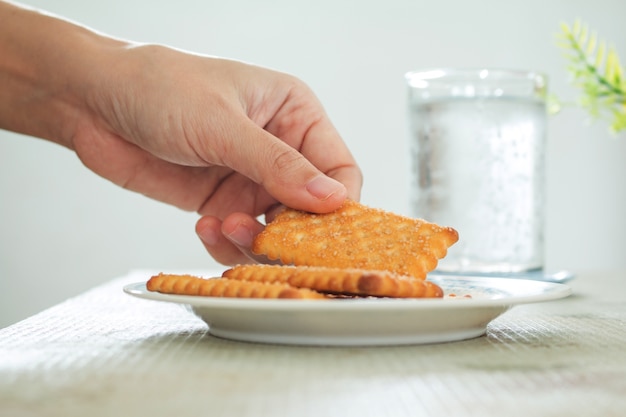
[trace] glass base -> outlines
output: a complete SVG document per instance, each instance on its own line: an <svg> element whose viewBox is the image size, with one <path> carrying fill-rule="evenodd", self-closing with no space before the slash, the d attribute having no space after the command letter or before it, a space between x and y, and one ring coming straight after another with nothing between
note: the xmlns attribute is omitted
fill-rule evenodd
<svg viewBox="0 0 626 417"><path fill-rule="evenodd" d="M442 276L462 276L485 277L511 278L516 279L527 279L539 281L558 283L562 283L567 282L575 278L575 274L571 271L563 270L553 272L549 272L542 269L535 269L533 270L507 273L487 272L454 271L442 270L435 270L430 274Z"/></svg>

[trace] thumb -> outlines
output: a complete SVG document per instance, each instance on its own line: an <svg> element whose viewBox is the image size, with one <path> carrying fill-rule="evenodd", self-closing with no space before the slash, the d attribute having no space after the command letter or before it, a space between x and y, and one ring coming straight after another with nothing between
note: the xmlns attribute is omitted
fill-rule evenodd
<svg viewBox="0 0 626 417"><path fill-rule="evenodd" d="M223 163L233 169L263 186L269 194L288 207L313 212L328 212L336 209L343 203L347 196L347 189L342 183L326 175L318 169L298 151L278 138L252 123L246 123L242 133L230 139L230 146L222 148L226 150L222 156Z"/></svg>

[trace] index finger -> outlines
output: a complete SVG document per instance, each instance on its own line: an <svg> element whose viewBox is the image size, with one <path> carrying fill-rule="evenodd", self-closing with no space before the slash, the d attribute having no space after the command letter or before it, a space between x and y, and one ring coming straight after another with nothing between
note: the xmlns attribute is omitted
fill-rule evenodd
<svg viewBox="0 0 626 417"><path fill-rule="evenodd" d="M323 118L311 126L303 140L301 145L300 152L318 168L327 175L337 180L345 185L348 191L348 197L356 201L360 200L360 196L363 180L362 173L349 149L335 128L330 122L328 118Z"/></svg>
<svg viewBox="0 0 626 417"><path fill-rule="evenodd" d="M348 191L348 198L359 201L363 178L362 173L349 149L338 132L322 109L321 104L313 97L306 98L307 106L293 108L286 103L265 127L267 131L296 149L320 171L344 184Z"/></svg>

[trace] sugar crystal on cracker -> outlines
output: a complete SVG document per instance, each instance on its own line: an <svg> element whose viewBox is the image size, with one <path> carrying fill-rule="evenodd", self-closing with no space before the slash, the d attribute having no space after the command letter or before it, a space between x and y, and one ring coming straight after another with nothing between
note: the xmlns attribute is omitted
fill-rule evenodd
<svg viewBox="0 0 626 417"><path fill-rule="evenodd" d="M424 279L428 273L436 268L438 261L447 254L447 249L458 240L458 233L453 228L440 226L421 219L405 217L379 209L372 208L348 199L342 207L332 213L318 214L305 212L288 208L276 216L255 239L252 248L254 253L265 255L271 260L279 260L284 264L391 271L403 275Z"/></svg>

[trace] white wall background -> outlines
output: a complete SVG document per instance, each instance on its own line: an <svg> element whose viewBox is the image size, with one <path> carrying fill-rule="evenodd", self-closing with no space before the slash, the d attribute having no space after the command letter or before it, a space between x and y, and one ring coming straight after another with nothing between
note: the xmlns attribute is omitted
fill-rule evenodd
<svg viewBox="0 0 626 417"><path fill-rule="evenodd" d="M192 51L235 58L289 72L306 81L315 90L362 167L365 177L362 202L408 215L408 172L404 72L415 68L439 66L487 66L542 70L550 76L551 90L569 99L576 94L567 82L564 61L553 41L560 22L582 17L604 37L614 41L621 56L626 60L626 3L622 0L531 0L519 1L321 0L184 0L170 1L148 0L26 0L27 4L54 12L114 36L145 42L157 42ZM0 131L0 328L134 268L192 269L217 267L193 234L196 216L117 188L86 169L69 150L40 140ZM577 270L626 268L624 236L626 232L626 136L610 137L604 124L586 125L584 112L572 108L551 119L548 155L547 267Z"/></svg>

